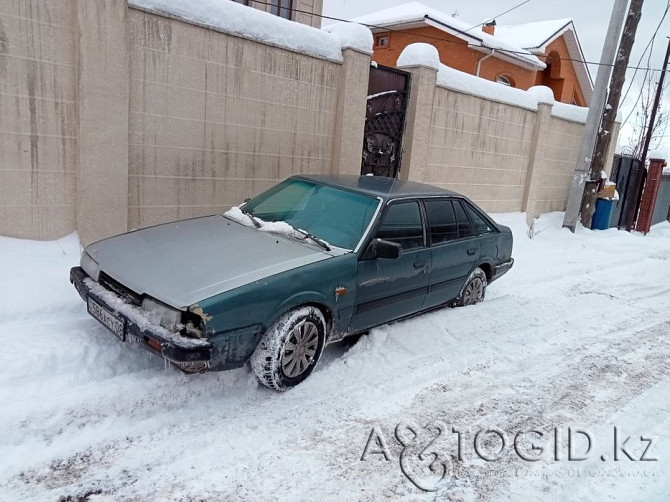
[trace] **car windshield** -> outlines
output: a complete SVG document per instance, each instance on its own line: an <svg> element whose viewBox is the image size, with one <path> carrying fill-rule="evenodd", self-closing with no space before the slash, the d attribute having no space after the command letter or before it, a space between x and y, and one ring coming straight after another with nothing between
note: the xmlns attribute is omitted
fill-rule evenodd
<svg viewBox="0 0 670 502"><path fill-rule="evenodd" d="M379 204L379 200L374 197L347 191L309 181L297 179L289 179L261 194L244 205L243 212L267 222L284 222L296 229L304 231L332 245L349 250L354 249L364 234Z"/></svg>

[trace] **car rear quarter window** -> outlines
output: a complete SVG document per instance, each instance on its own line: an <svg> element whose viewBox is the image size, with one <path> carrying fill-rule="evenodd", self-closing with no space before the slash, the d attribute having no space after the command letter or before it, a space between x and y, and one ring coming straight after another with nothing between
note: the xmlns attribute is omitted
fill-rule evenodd
<svg viewBox="0 0 670 502"><path fill-rule="evenodd" d="M458 233L459 239L474 236L475 232L471 221L468 217L460 201L454 201L454 208L456 216L458 229Z"/></svg>
<svg viewBox="0 0 670 502"><path fill-rule="evenodd" d="M475 226L476 233L479 235L496 232L490 224L481 214L481 213L469 204L466 203L465 205L468 212Z"/></svg>
<svg viewBox="0 0 670 502"><path fill-rule="evenodd" d="M423 234L423 229L418 202L405 202L390 205L387 209L380 226L376 237L382 239L401 244L403 249L410 249L420 247L424 245Z"/></svg>
<svg viewBox="0 0 670 502"><path fill-rule="evenodd" d="M432 244L437 244L457 239L458 237L458 230L457 223L452 201L444 199L426 200L425 204L430 230L431 240Z"/></svg>

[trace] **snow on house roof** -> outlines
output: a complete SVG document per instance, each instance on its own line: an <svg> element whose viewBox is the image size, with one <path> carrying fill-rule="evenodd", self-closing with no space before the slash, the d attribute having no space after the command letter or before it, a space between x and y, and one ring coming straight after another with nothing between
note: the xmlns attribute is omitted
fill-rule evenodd
<svg viewBox="0 0 670 502"><path fill-rule="evenodd" d="M495 36L511 44L517 45L534 54L540 54L545 52L548 45L559 37L563 35L583 94L587 103L590 102L593 86L593 82L587 66L583 52L580 45L572 19L562 19L543 21L518 25L500 26L496 28Z"/></svg>
<svg viewBox="0 0 670 502"><path fill-rule="evenodd" d="M385 9L355 18L351 21L369 26L373 29L378 28L388 28L394 26L398 28L407 27L418 24L427 24L467 41L471 48L488 50L493 49L501 51L493 55L505 59L510 59L535 69L544 69L546 65L530 52L501 38L484 33L480 28L436 9L427 6L419 2L411 2L397 6Z"/></svg>
<svg viewBox="0 0 670 502"><path fill-rule="evenodd" d="M524 24L520 25L502 26L497 26L495 33L496 36L505 40L510 43L528 50L534 49L539 50L563 31L566 27L572 23L572 19L558 19Z"/></svg>
<svg viewBox="0 0 670 502"><path fill-rule="evenodd" d="M196 2L189 0L128 0L129 6L157 14L177 18L184 21L205 26L215 30L307 54L321 57L335 61L342 61L342 48L353 48L371 54L373 40L369 29L352 23L347 29L336 30L332 33L288 20L271 14L230 1L214 0L200 0Z"/></svg>

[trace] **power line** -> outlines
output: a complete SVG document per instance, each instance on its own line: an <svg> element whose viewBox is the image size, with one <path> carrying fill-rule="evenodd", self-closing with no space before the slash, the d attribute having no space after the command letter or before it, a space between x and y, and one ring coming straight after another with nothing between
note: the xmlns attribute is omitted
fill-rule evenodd
<svg viewBox="0 0 670 502"><path fill-rule="evenodd" d="M501 17L506 14L524 5L529 2L531 1L529 0L525 0L520 3L509 9L497 15L490 18L488 18L494 20L497 18ZM467 32L471 30L481 26L487 22L488 20L473 26L465 31Z"/></svg>
<svg viewBox="0 0 670 502"><path fill-rule="evenodd" d="M638 61L638 65L640 65L645 55L651 46L651 52L653 52L653 45L656 37L660 28L670 9L670 0L666 5L665 10L658 24ZM631 81L623 97L622 102L626 102L625 101L632 87L637 71L636 69L631 78Z"/></svg>
<svg viewBox="0 0 670 502"><path fill-rule="evenodd" d="M655 39L662 24L670 9L670 0L666 5L666 7L658 25L646 46L638 62L638 66L642 62L648 49L649 53L647 59L647 65L649 65L651 60ZM647 70L642 80L642 84L640 87L640 91L630 111L622 123L622 125L626 124L636 109L645 90L645 86L649 77L649 71ZM635 70L623 99L622 104L626 99L633 85L637 70Z"/></svg>
<svg viewBox="0 0 670 502"><path fill-rule="evenodd" d="M310 11L303 10L287 7L279 6L279 10L287 10L295 12L302 13L333 21L360 24L368 28L381 30L392 33L402 33L402 30L398 30L387 27L367 23L363 23L327 15L317 14ZM535 56L527 51L516 51L509 49L490 47L481 44L481 48L494 49L500 53L512 55ZM570 61L595 66L606 66L613 67L614 63L606 63L596 62L572 58L559 57L558 59L562 61ZM423 34L414 33L415 36L428 40L433 40L447 43L460 44L460 42ZM660 68L643 67L639 66L627 66L626 69L641 70L656 72L660 72L664 70ZM272 3L259 0L254 0L255 4L278 7ZM520 4L509 10L511 10L524 4Z"/></svg>

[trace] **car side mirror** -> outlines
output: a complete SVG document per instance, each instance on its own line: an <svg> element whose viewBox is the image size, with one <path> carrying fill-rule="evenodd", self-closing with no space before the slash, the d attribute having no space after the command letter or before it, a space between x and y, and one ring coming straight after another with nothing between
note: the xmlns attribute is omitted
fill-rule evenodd
<svg viewBox="0 0 670 502"><path fill-rule="evenodd" d="M381 258L388 259L395 259L399 258L402 252L402 246L397 243L377 238L371 241L362 258L365 259Z"/></svg>

